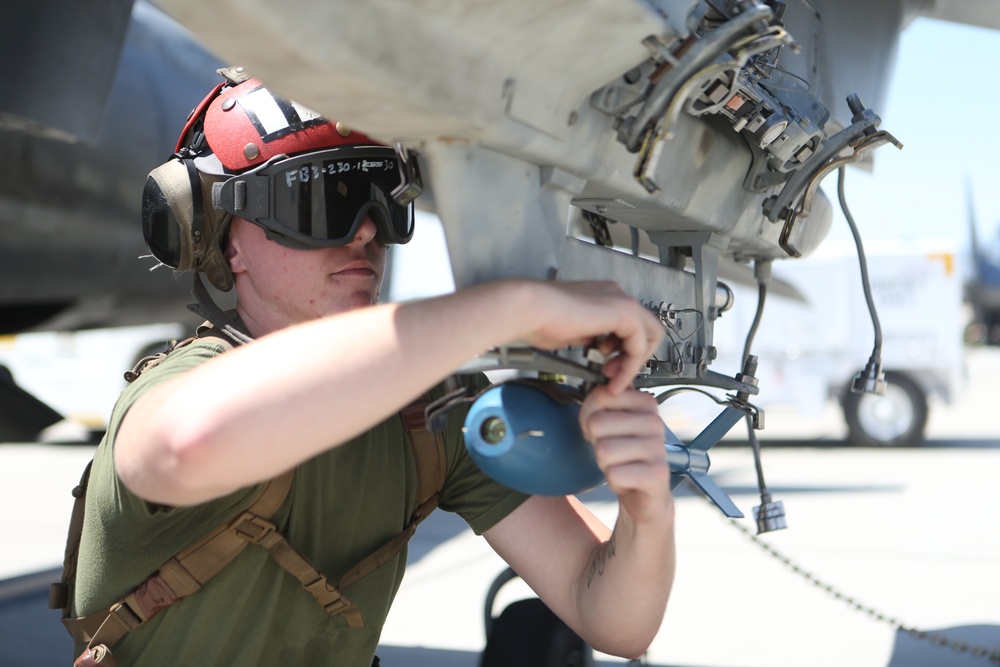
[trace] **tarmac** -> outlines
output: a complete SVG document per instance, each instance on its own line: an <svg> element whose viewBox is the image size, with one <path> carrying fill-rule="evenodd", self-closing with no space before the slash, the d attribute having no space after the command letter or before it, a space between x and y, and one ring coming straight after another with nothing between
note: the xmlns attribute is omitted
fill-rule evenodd
<svg viewBox="0 0 1000 667"><path fill-rule="evenodd" d="M967 384L953 405L932 404L926 443L912 448L861 448L845 442L846 429L835 405L810 419L770 410L762 437L764 474L769 490L786 508L788 529L757 536L751 519L729 520L685 483L676 489L678 572L666 618L645 659L646 664L675 667L955 667L1000 665L1000 506L996 489L1000 474L1000 424L996 421L1000 348L969 348L967 356ZM48 584L58 578L74 485L94 446L83 444L0 444L0 667L43 667L72 664L71 644L55 613L46 608ZM380 654L383 666L473 667L485 643L485 601L489 586L506 565L456 517L439 511L422 524L411 544L407 574L383 632ZM759 500L751 450L737 433L712 450L711 475L746 515ZM599 488L582 497L606 521L613 523L617 506L608 491ZM494 616L512 601L531 593L517 580L503 587L494 602ZM619 664L623 661L598 654L598 664ZM673 428L684 438L688 424ZM665 413L668 425L681 418Z"/></svg>

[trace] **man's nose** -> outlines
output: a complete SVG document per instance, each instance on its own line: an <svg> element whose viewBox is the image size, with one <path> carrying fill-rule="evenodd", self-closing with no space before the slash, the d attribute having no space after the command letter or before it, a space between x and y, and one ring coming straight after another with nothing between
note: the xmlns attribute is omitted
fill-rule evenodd
<svg viewBox="0 0 1000 667"><path fill-rule="evenodd" d="M350 244L365 245L372 241L375 237L377 233L377 227L370 215L366 214L363 220Z"/></svg>

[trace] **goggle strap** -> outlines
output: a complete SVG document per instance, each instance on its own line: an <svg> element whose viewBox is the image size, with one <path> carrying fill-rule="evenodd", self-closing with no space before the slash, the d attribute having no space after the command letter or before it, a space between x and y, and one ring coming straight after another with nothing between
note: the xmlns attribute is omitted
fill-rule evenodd
<svg viewBox="0 0 1000 667"><path fill-rule="evenodd" d="M400 175L400 183L390 194L399 205L407 206L412 203L422 192L422 180L417 159L415 153L410 153L402 143L396 143L394 148L398 157L397 162Z"/></svg>
<svg viewBox="0 0 1000 667"><path fill-rule="evenodd" d="M228 181L213 183L211 196L212 206L217 210L224 210L245 218L251 218L255 219L261 216L252 216L247 214L248 203L247 190L247 181L239 178L233 178ZM261 194L267 195L266 190Z"/></svg>
<svg viewBox="0 0 1000 667"><path fill-rule="evenodd" d="M212 205L214 209L232 211L241 213L246 210L247 205L246 186L246 181L241 179L234 179L231 188L227 188L230 192L230 196L224 199L224 193L223 189L226 183L222 182L213 183L212 188Z"/></svg>

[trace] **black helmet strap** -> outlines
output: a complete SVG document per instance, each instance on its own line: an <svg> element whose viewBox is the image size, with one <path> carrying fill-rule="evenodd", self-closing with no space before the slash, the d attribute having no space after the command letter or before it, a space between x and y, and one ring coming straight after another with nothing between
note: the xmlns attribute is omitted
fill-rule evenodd
<svg viewBox="0 0 1000 667"><path fill-rule="evenodd" d="M187 309L202 317L213 325L236 345L247 343L253 341L252 337L242 332L233 320L212 298L200 277L200 272L194 272L192 292L197 302L186 305Z"/></svg>

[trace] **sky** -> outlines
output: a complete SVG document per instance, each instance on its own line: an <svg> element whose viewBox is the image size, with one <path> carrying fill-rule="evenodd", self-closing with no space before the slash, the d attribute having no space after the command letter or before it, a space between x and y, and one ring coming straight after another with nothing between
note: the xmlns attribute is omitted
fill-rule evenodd
<svg viewBox="0 0 1000 667"><path fill-rule="evenodd" d="M1000 90L995 83L995 59L1000 50L1000 32L928 19L917 19L903 32L885 107L875 110L883 120L881 127L905 144L901 152L888 144L875 150L874 170L869 174L851 168L844 185L848 203L864 240L951 238L963 249L968 247L967 184L971 185L979 239L997 240L1000 221L1000 184L996 183L1000 168L996 161L1000 153L1000 134L990 115L1000 108ZM836 203L836 173L824 180L824 188L838 212L828 238L849 239L849 232Z"/></svg>

